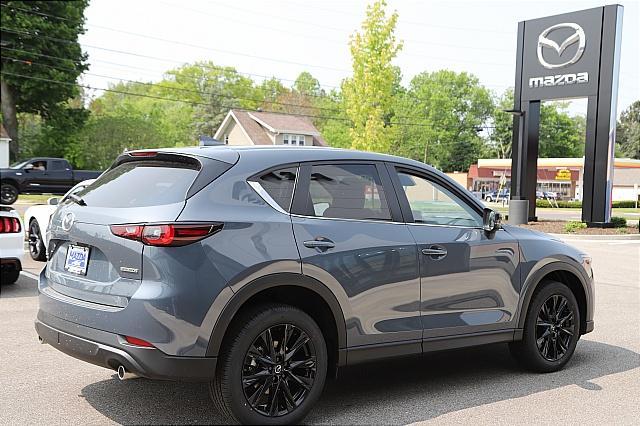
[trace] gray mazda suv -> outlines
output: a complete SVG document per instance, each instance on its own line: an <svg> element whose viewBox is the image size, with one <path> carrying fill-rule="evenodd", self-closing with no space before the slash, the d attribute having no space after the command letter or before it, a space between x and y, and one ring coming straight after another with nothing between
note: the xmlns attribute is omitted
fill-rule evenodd
<svg viewBox="0 0 640 426"><path fill-rule="evenodd" d="M299 423L318 400L327 377L335 377L338 368L372 360L500 342L508 342L511 352L524 367L541 373L559 370L570 360L580 336L593 330L594 288L589 256L545 234L500 224L500 217L446 175L422 163L392 156L335 149L275 146L271 147L216 147L134 151L123 154L92 184L61 204L51 219L47 265L39 277L39 308L35 326L41 341L76 358L117 371L120 380L132 377L208 382L215 408L230 421L268 424Z"/></svg>

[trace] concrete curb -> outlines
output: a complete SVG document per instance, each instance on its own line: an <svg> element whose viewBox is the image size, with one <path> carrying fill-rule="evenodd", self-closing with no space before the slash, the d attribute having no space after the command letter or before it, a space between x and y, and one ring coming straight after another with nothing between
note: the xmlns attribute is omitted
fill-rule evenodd
<svg viewBox="0 0 640 426"><path fill-rule="evenodd" d="M616 234L602 235L568 234L561 234L554 233L549 234L558 239L571 240L607 240L630 241L640 241L640 234Z"/></svg>

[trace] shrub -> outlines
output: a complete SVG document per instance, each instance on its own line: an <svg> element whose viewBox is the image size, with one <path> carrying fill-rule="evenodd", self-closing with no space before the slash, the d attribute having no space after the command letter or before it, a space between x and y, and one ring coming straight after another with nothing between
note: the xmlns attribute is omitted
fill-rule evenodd
<svg viewBox="0 0 640 426"><path fill-rule="evenodd" d="M611 224L616 228L622 228L627 226L627 220L623 217L615 217L615 216L611 218Z"/></svg>
<svg viewBox="0 0 640 426"><path fill-rule="evenodd" d="M578 221L570 221L565 224L564 228L567 233L574 233L577 231L582 229L586 229L587 227L586 223Z"/></svg>
<svg viewBox="0 0 640 426"><path fill-rule="evenodd" d="M633 200L622 200L620 201L613 201L612 203L612 207L615 208L635 208L637 203Z"/></svg>
<svg viewBox="0 0 640 426"><path fill-rule="evenodd" d="M558 200L557 204L559 208L582 208L582 202L580 201ZM631 200L623 200L619 201L612 201L612 208L635 208L635 201ZM536 207L552 207L551 203L545 199L536 199ZM555 205L552 206L555 207Z"/></svg>

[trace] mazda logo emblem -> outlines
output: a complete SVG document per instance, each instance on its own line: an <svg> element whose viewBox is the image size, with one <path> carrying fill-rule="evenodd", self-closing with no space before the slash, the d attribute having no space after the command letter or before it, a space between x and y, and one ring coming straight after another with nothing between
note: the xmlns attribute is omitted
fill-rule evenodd
<svg viewBox="0 0 640 426"><path fill-rule="evenodd" d="M547 69L555 69L565 67L576 63L581 57L585 49L586 40L584 31L580 25L573 23L561 23L552 26L546 29L539 35L537 45L537 54L540 64ZM545 47L550 48L556 51L558 56L562 56L563 53L567 48L578 42L578 48L575 54L570 60L557 64L552 64L546 61L543 54ZM560 44L548 38L549 33L561 28L568 28L574 30L574 33L567 38Z"/></svg>
<svg viewBox="0 0 640 426"><path fill-rule="evenodd" d="M61 225L63 230L68 231L70 230L73 225L75 219L75 215L71 212L69 212L63 217Z"/></svg>

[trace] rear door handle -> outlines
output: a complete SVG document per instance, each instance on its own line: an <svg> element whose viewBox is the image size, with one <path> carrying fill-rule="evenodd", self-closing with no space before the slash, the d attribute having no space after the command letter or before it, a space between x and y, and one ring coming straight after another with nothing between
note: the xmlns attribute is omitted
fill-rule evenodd
<svg viewBox="0 0 640 426"><path fill-rule="evenodd" d="M326 239L317 239L315 240L303 241L303 245L308 248L317 248L323 250L325 250L330 249L335 247L335 243L333 241Z"/></svg>
<svg viewBox="0 0 640 426"><path fill-rule="evenodd" d="M447 251L444 247L438 246L432 246L428 248L425 248L421 250L422 254L427 255L433 258L438 260L443 258L447 255Z"/></svg>

